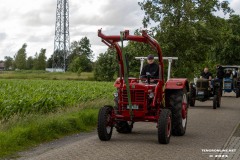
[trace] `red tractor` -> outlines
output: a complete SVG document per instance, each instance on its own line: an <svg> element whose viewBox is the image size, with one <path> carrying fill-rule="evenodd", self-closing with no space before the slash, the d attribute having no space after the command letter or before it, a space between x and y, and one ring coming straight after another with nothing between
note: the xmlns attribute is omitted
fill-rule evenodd
<svg viewBox="0 0 240 160"><path fill-rule="evenodd" d="M188 99L189 85L187 79L183 78L174 78L170 79L165 83L164 79L163 60L161 48L156 40L148 35L144 29L141 36L134 35L130 35L128 29L118 35L104 35L99 29L98 35L107 46L115 48L117 52L118 64L119 62L120 77L115 81L114 85L118 91L114 95L115 107L107 105L99 109L98 122L98 128L97 126L99 140L106 141L111 139L113 128L114 126L118 133L131 133L134 122L157 122L158 138L158 142L164 144L168 144L172 134L176 136L183 136L186 131L188 108ZM146 79L128 77L126 59L126 57L119 44L120 41L122 45L124 40L139 42L148 44L155 50L158 57L159 71L159 79L153 79L148 74Z"/></svg>

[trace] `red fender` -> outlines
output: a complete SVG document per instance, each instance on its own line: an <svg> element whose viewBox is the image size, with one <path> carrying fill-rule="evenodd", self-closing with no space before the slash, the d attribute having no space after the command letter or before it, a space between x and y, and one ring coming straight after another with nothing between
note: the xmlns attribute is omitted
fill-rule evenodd
<svg viewBox="0 0 240 160"><path fill-rule="evenodd" d="M186 87L188 91L188 82L186 78L172 78L168 80L165 85L165 89L182 89Z"/></svg>

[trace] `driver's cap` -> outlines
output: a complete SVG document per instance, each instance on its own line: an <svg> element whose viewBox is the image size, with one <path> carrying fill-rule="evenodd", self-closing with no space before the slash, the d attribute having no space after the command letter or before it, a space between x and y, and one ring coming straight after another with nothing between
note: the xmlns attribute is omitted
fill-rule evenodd
<svg viewBox="0 0 240 160"><path fill-rule="evenodd" d="M149 60L153 60L154 58L155 57L151 54L149 54L147 58Z"/></svg>

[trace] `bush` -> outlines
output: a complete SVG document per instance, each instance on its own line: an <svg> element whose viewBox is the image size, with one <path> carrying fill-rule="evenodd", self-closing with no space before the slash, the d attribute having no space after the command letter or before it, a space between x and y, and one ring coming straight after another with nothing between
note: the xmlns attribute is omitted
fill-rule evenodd
<svg viewBox="0 0 240 160"><path fill-rule="evenodd" d="M107 52L103 54L103 53L100 54L96 63L94 72L94 76L95 80L100 81L112 81L115 73L117 70L117 66L116 59L111 50L108 50Z"/></svg>

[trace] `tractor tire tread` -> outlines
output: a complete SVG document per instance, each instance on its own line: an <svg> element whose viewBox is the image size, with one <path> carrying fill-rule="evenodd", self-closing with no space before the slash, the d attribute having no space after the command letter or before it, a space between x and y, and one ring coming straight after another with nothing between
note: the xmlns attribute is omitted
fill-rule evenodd
<svg viewBox="0 0 240 160"><path fill-rule="evenodd" d="M101 108L100 109L98 115L98 124L97 128L98 134L99 139L103 141L107 141L111 139L113 127L111 129L110 133L107 133L106 128L107 122L107 118L108 114L111 114L113 108L110 106L105 106Z"/></svg>
<svg viewBox="0 0 240 160"><path fill-rule="evenodd" d="M182 136L184 135L186 130L186 125L184 129L182 125L182 102L183 94L186 94L185 91L181 90L177 90L177 91L170 95L170 105L172 113L172 134L175 136Z"/></svg>
<svg viewBox="0 0 240 160"><path fill-rule="evenodd" d="M171 132L169 138L166 131L168 123L168 119L169 115L171 118L171 111L168 109L162 109L158 120L158 142L161 144L167 144L170 142Z"/></svg>

